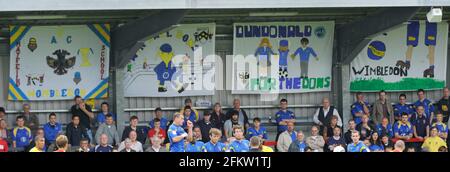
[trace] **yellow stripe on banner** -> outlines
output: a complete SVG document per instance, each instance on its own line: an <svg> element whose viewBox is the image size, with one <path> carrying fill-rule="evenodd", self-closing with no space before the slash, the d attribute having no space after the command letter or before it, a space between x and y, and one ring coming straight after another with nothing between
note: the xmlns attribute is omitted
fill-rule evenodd
<svg viewBox="0 0 450 172"><path fill-rule="evenodd" d="M12 84L9 84L9 89L17 99L18 100L24 100L13 86Z"/></svg>
<svg viewBox="0 0 450 172"><path fill-rule="evenodd" d="M108 35L102 27L98 24L94 24L94 26L105 39L107 42L110 42L110 35Z"/></svg>
<svg viewBox="0 0 450 172"><path fill-rule="evenodd" d="M11 44L17 40L19 36L23 33L26 27L27 26L20 26L18 30L15 34L11 36L10 40L10 44Z"/></svg>
<svg viewBox="0 0 450 172"><path fill-rule="evenodd" d="M107 29L110 30L110 24L104 24Z"/></svg>
<svg viewBox="0 0 450 172"><path fill-rule="evenodd" d="M108 83L105 83L102 87L97 90L93 95L88 98L89 99L93 99L99 95L97 94L99 94L108 87Z"/></svg>

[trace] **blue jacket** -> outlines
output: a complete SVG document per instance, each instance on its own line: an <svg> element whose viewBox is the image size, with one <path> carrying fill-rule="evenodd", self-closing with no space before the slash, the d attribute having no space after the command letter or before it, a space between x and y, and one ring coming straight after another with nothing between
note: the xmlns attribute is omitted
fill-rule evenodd
<svg viewBox="0 0 450 172"><path fill-rule="evenodd" d="M46 142L47 140L50 144L51 143L55 142L57 136L61 131L62 133L62 128L61 124L57 123L54 124L56 125L50 125L52 124L48 123L44 125L44 130Z"/></svg>

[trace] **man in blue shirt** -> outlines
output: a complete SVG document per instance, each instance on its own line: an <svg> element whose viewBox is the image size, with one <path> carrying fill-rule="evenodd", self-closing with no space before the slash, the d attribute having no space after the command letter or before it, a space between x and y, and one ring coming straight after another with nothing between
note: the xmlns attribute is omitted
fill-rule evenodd
<svg viewBox="0 0 450 172"><path fill-rule="evenodd" d="M390 123L388 118L387 117L383 117L381 123L377 125L377 131L379 136L386 135L390 138L392 138L394 135L392 127L392 124Z"/></svg>
<svg viewBox="0 0 450 172"><path fill-rule="evenodd" d="M404 94L400 94L399 99L399 103L395 104L394 107L394 115L395 121L390 121L393 123L394 123L401 120L401 114L406 113L411 117L411 116L414 112L414 108L413 110L412 105L407 104L406 101L406 95Z"/></svg>
<svg viewBox="0 0 450 172"><path fill-rule="evenodd" d="M352 143L351 143L347 145L347 152L370 152L369 148L361 141L360 140L359 132L357 131L353 131L351 135Z"/></svg>
<svg viewBox="0 0 450 172"><path fill-rule="evenodd" d="M109 111L109 104L107 102L103 102L101 105L101 112L97 114L97 121L98 125L102 124L106 122L106 115L110 114L113 118L114 121L116 121L116 115L110 112Z"/></svg>
<svg viewBox="0 0 450 172"><path fill-rule="evenodd" d="M48 146L53 143L54 143L58 134L62 132L62 128L61 124L56 122L56 115L55 113L51 113L49 116L49 122L46 124L44 126L45 140L47 141L46 144Z"/></svg>
<svg viewBox="0 0 450 172"><path fill-rule="evenodd" d="M16 119L17 127L14 128L12 132L13 150L18 151L16 152L21 152L25 151L25 148L30 145L30 143L32 140L32 135L31 130L27 127L24 126L24 117L22 116L18 116Z"/></svg>
<svg viewBox="0 0 450 172"><path fill-rule="evenodd" d="M155 118L158 118L160 121L161 126L160 127L165 130L166 130L168 122L168 120L167 119L163 117L163 113L161 108L159 107L157 107L154 112L155 114ZM154 120L153 120L151 122L150 120L149 126L150 124L150 128L154 128Z"/></svg>
<svg viewBox="0 0 450 172"><path fill-rule="evenodd" d="M436 117L437 121L431 126L437 128L439 137L441 137L444 141L447 140L448 132L448 127L443 121L443 114L439 112L440 113L437 113Z"/></svg>
<svg viewBox="0 0 450 172"><path fill-rule="evenodd" d="M296 50L294 54L291 55L292 58L295 58L298 54L300 57L300 61L301 77L303 78L307 78L308 76L308 67L309 59L310 55L311 55L316 58L317 62L319 59L316 53L312 48L308 46L309 42L310 41L306 38L302 38L300 41L301 43L301 47L300 47Z"/></svg>
<svg viewBox="0 0 450 172"><path fill-rule="evenodd" d="M424 139L429 136L429 127L430 129L429 119L425 116L424 111L424 107L421 105L420 105L416 107L416 111L413 115L410 120L413 125L414 135L415 138Z"/></svg>
<svg viewBox="0 0 450 172"><path fill-rule="evenodd" d="M192 115L192 110L190 106L185 106L184 111L183 109L184 121L182 125L182 128L187 129L186 126L187 128L187 122L189 121L193 123L196 123L197 121L196 117L193 113Z"/></svg>
<svg viewBox="0 0 450 172"><path fill-rule="evenodd" d="M237 126L233 128L233 133L235 137L235 139L229 146L230 153L231 152L248 152L250 148L250 144L249 141L244 138L244 134L243 127L241 126Z"/></svg>
<svg viewBox="0 0 450 172"><path fill-rule="evenodd" d="M268 139L267 132L265 127L261 127L261 119L257 117L253 119L253 124L254 126L248 129L247 136L246 138L249 139L254 136L257 136L263 139L263 140L267 140Z"/></svg>
<svg viewBox="0 0 450 172"><path fill-rule="evenodd" d="M223 143L219 142L220 139L222 135L220 130L216 129L217 128L212 128L209 133L210 139L210 141L203 145L202 148L202 152L225 152L226 150L226 145Z"/></svg>
<svg viewBox="0 0 450 172"><path fill-rule="evenodd" d="M435 121L434 112L434 106L432 101L428 100L425 96L425 92L423 89L419 89L417 92L417 94L419 98L419 100L417 100L413 105L414 110L417 106L422 105L424 108L424 112L427 117L430 120L430 124L434 122L432 121Z"/></svg>
<svg viewBox="0 0 450 172"><path fill-rule="evenodd" d="M192 137L192 132L193 124L191 121L187 121L188 133L185 132L185 131L182 127L184 121L184 117L183 115L179 113L175 113L174 116L173 124L169 127L168 132L168 136L170 143L170 152L184 152L184 144L185 142L184 140L187 136L188 138Z"/></svg>
<svg viewBox="0 0 450 172"><path fill-rule="evenodd" d="M408 115L405 113L403 113L402 116L402 120L395 123L393 127L393 131L396 139L409 140L413 135L413 129L411 124L408 120Z"/></svg>
<svg viewBox="0 0 450 172"><path fill-rule="evenodd" d="M287 130L287 123L290 122L295 123L295 114L291 111L287 110L288 102L286 99L281 99L280 102L280 109L276 114L277 129L278 133L277 132L276 142L278 139L279 135L283 132Z"/></svg>
<svg viewBox="0 0 450 172"><path fill-rule="evenodd" d="M359 91L356 95L357 101L351 105L351 113L356 124L357 126L360 122L361 124L361 117L364 115L370 116L369 103L364 101L364 95L360 92Z"/></svg>

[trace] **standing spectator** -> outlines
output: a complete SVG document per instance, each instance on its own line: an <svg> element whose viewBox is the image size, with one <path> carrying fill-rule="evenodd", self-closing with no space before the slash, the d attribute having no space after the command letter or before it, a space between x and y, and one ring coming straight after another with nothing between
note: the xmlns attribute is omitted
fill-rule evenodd
<svg viewBox="0 0 450 172"><path fill-rule="evenodd" d="M413 135L413 130L412 126L408 120L408 114L404 113L403 112L401 121L398 121L395 125L394 123L393 129L395 138L405 140L409 140Z"/></svg>
<svg viewBox="0 0 450 172"><path fill-rule="evenodd" d="M346 144L350 144L352 141L352 132L355 132L356 130L356 124L354 120L352 119L351 118L348 122L348 127L349 127L348 131L344 134L344 138L346 142Z"/></svg>
<svg viewBox="0 0 450 172"><path fill-rule="evenodd" d="M192 115L194 121L191 120L191 122L198 121L199 119L199 115L198 111L194 108L193 109L193 104L191 99L190 98L186 98L184 102L184 106L181 110L180 108L180 114L185 114L185 112L184 111L186 106L189 106L190 107L190 111L191 111L189 115Z"/></svg>
<svg viewBox="0 0 450 172"><path fill-rule="evenodd" d="M137 134L137 140L142 143L145 143L147 136L148 132L145 129L145 128L137 126L138 124L138 120L139 120L137 116L131 116L129 122L130 120L130 126L125 127L122 134L122 138L121 140L123 141L128 137L130 132L133 131L135 131Z"/></svg>
<svg viewBox="0 0 450 172"><path fill-rule="evenodd" d="M226 146L224 143L220 142L219 141L221 137L221 131L215 128L213 128L209 131L210 141L206 143L202 146L202 152L225 152L226 150Z"/></svg>
<svg viewBox="0 0 450 172"><path fill-rule="evenodd" d="M7 123L6 123L5 119L0 118L0 138L7 142L9 146L12 142L11 138L11 134L7 127Z"/></svg>
<svg viewBox="0 0 450 172"><path fill-rule="evenodd" d="M277 132L276 141L278 141L280 134L286 131L288 127L287 126L288 123L290 122L295 123L295 114L291 111L287 109L288 103L289 102L285 99L281 99L280 102L280 110L275 114L276 118L277 128ZM286 149L287 151L287 146Z"/></svg>
<svg viewBox="0 0 450 172"><path fill-rule="evenodd" d="M131 132L130 130L129 137L128 137L131 141L131 148L137 152L143 152L143 148L142 143L141 144L138 140L137 142L137 134L136 132L132 130ZM123 151L121 150L125 149L125 141L123 141L119 146L118 151Z"/></svg>
<svg viewBox="0 0 450 172"><path fill-rule="evenodd" d="M232 111L231 114L231 118L225 122L224 127L225 134L224 132L224 134L226 139L233 137L233 131L232 131L235 126L243 126L244 124L245 123L241 123L239 119L239 112L237 111Z"/></svg>
<svg viewBox="0 0 450 172"><path fill-rule="evenodd" d="M377 124L376 128L379 136L383 135L387 135L390 138L394 137L393 128L392 130L392 125L387 117L383 117L383 120L382 118L381 123Z"/></svg>
<svg viewBox="0 0 450 172"><path fill-rule="evenodd" d="M96 132L95 138L97 143L99 143L101 134L106 134L110 139L108 139L108 144L113 146L117 146L120 142L119 134L118 134L116 126L114 124L113 116L110 114L106 114L105 118L105 122L101 124L100 125Z"/></svg>
<svg viewBox="0 0 450 172"><path fill-rule="evenodd" d="M110 113L109 104L106 102L102 102L101 107L101 112L97 114L97 118L96 118L98 125L100 125L106 122L106 117L107 115L111 115L113 119L113 122L116 121L116 115L111 112Z"/></svg>
<svg viewBox="0 0 450 172"><path fill-rule="evenodd" d="M288 152L305 152L305 148L309 146L307 144L304 140L304 135L302 131L298 131L296 137L296 138L290 145L288 149Z"/></svg>
<svg viewBox="0 0 450 172"><path fill-rule="evenodd" d="M32 135L31 130L27 127L24 126L24 117L22 116L18 116L16 119L16 121L17 127L14 128L12 132L13 147L13 151L14 150L18 152L23 152L28 145L29 147L29 145L32 140Z"/></svg>
<svg viewBox="0 0 450 172"><path fill-rule="evenodd" d="M30 129L33 134L36 133L36 132L40 125L39 120L36 114L30 112L31 108L32 107L28 104L24 104L23 107L23 113L25 124L26 127L30 128Z"/></svg>
<svg viewBox="0 0 450 172"><path fill-rule="evenodd" d="M56 138L56 142L57 150L54 152L67 152L69 150L68 147L68 140L66 136L64 135L60 135Z"/></svg>
<svg viewBox="0 0 450 172"><path fill-rule="evenodd" d="M248 117L245 110L241 108L241 103L240 99L234 99L233 102L233 109L231 109L226 113L227 119L230 119L235 112L236 110L238 114L239 123L243 125L240 126L244 126L245 131L246 130L249 128L249 124Z"/></svg>
<svg viewBox="0 0 450 172"><path fill-rule="evenodd" d="M322 107L318 108L315 113L313 119L313 120L315 124L320 126L320 134L323 134L325 128L329 128L333 117L337 118L337 122L336 125L340 127L342 127L342 121L338 112L335 108L334 106L330 106L330 103L329 98L323 98L322 101ZM332 131L331 133L330 131L330 137L331 135Z"/></svg>
<svg viewBox="0 0 450 172"><path fill-rule="evenodd" d="M199 126L195 126L193 132L193 138L192 138L186 143L185 152L201 152L204 144L204 142L202 142L202 132ZM208 137L210 136L205 136Z"/></svg>
<svg viewBox="0 0 450 172"><path fill-rule="evenodd" d="M429 120L425 115L423 106L420 105L416 107L416 111L413 115L410 121L412 122L413 126L413 130L414 137L422 140L429 136L429 129L430 127Z"/></svg>
<svg viewBox="0 0 450 172"><path fill-rule="evenodd" d="M405 148L406 148L405 143L403 140L399 140L395 143L394 148L395 149L391 152L404 152Z"/></svg>
<svg viewBox="0 0 450 172"><path fill-rule="evenodd" d="M94 140L93 139L93 134L91 128L91 120L95 119L94 118L94 113L92 113L92 108L88 105L84 103L82 98L79 96L75 96L74 101L75 101L75 105L72 106L70 111L72 115L75 115L79 117L80 125L85 129L90 141Z"/></svg>
<svg viewBox="0 0 450 172"><path fill-rule="evenodd" d="M395 121L390 121L393 123L394 123L401 120L401 115L404 113L408 114L408 115L410 118L414 111L414 110L412 105L406 104L406 95L404 94L400 94L399 99L399 103L395 104L394 107L394 117Z"/></svg>
<svg viewBox="0 0 450 172"><path fill-rule="evenodd" d="M306 138L306 142L313 152L323 152L324 144L325 146L325 141L323 137L324 136L319 135L319 127L315 125L311 127L311 136L310 136Z"/></svg>
<svg viewBox="0 0 450 172"><path fill-rule="evenodd" d="M155 136L154 136L150 138L149 138L151 142L151 146L146 149L146 152L167 152L165 148L161 146L162 142L162 141L159 137Z"/></svg>
<svg viewBox="0 0 450 172"><path fill-rule="evenodd" d="M361 123L357 125L356 130L359 131L360 135L360 139L362 140L366 140L373 132L376 132L376 128L369 120L369 119L368 115L364 114L361 118Z"/></svg>
<svg viewBox="0 0 450 172"><path fill-rule="evenodd" d="M436 121L433 125L432 123L432 127L436 127L438 131L438 136L442 138L443 140L447 140L448 132L448 126L444 123L443 122L443 114L439 112L436 115Z"/></svg>
<svg viewBox="0 0 450 172"><path fill-rule="evenodd" d="M233 128L233 129L235 140L230 143L229 148L231 152L248 152L250 147L250 143L249 141L245 139L244 134L244 130L242 126L237 126Z"/></svg>
<svg viewBox="0 0 450 172"><path fill-rule="evenodd" d="M108 139L109 139L107 135L106 134L102 134L100 137L100 143L96 146L94 147L93 152L113 152L113 146L109 145L108 143Z"/></svg>
<svg viewBox="0 0 450 172"><path fill-rule="evenodd" d="M198 121L197 124L201 130L202 136L202 141L205 142L209 142L210 138L209 140L208 134L211 128L214 128L215 124L211 122L211 116L209 112L205 112L203 116L203 119Z"/></svg>
<svg viewBox="0 0 450 172"><path fill-rule="evenodd" d="M249 152L262 152L260 148L261 146L262 141L260 137L256 136L254 136L250 138L250 147Z"/></svg>
<svg viewBox="0 0 450 172"><path fill-rule="evenodd" d="M364 100L364 96L361 92L358 92L357 91L356 96L357 101L351 105L351 113L356 124L358 125L361 121L362 116L365 115L370 116L369 103Z"/></svg>
<svg viewBox="0 0 450 172"><path fill-rule="evenodd" d="M378 93L379 97L379 98L374 104L372 115L372 119L376 124L381 123L382 118L387 117L390 121L394 121L394 113L393 108L390 101L387 97L386 92L383 90L382 90Z"/></svg>
<svg viewBox="0 0 450 172"><path fill-rule="evenodd" d="M134 149L133 148L133 144L131 140L131 139L128 138L126 139L121 143L125 143L123 144L125 145L123 149L119 150L119 152L138 152Z"/></svg>
<svg viewBox="0 0 450 172"><path fill-rule="evenodd" d="M45 152L45 138L40 136L36 136L35 139L35 145L37 145L28 152Z"/></svg>
<svg viewBox="0 0 450 172"><path fill-rule="evenodd" d="M223 128L224 126L224 124L227 119L226 115L223 113L222 108L220 104L221 103L216 103L213 108L213 111L211 113L211 122L216 125L215 126L214 128L216 128L224 132Z"/></svg>
<svg viewBox="0 0 450 172"><path fill-rule="evenodd" d="M91 149L88 138L82 138L78 144L80 145L78 149L73 148L77 151L75 152L90 152L94 149Z"/></svg>
<svg viewBox="0 0 450 172"><path fill-rule="evenodd" d="M361 141L360 140L359 132L357 131L353 131L351 135L352 142L347 145L347 152L370 152L369 148Z"/></svg>
<svg viewBox="0 0 450 172"><path fill-rule="evenodd" d="M253 119L253 127L249 128L247 132L247 138L250 138L254 136L257 136L261 138L263 142L268 139L267 132L266 128L265 127L261 127L261 119L257 117Z"/></svg>
<svg viewBox="0 0 450 172"><path fill-rule="evenodd" d="M427 139L426 138L422 146L422 148L427 150L430 152L438 152L438 149L442 146L447 147L447 146L444 140L440 137L439 137L438 133L438 129L435 127L430 128L431 134Z"/></svg>
<svg viewBox="0 0 450 172"><path fill-rule="evenodd" d="M159 119L160 123L160 127L164 130L166 130L168 125L168 121L167 119L163 117L163 113L161 108L160 107L156 107L154 112L155 114L155 119L154 119L149 123L150 127L150 128L154 128L154 123L156 119Z"/></svg>
<svg viewBox="0 0 450 172"><path fill-rule="evenodd" d="M184 111L183 109L184 115L183 113L184 117L184 122L182 127L185 129L187 129L187 121L190 121L195 124L197 122L197 118L196 118L195 114L191 113L193 112L190 106L185 106Z"/></svg>
<svg viewBox="0 0 450 172"><path fill-rule="evenodd" d="M324 130L323 133L323 137L326 138L333 136L333 132L335 128L339 128L341 127L337 125L338 123L338 118L335 116L333 116L332 115L331 120L329 125L324 127L323 130ZM320 135L320 130L319 133Z"/></svg>
<svg viewBox="0 0 450 172"><path fill-rule="evenodd" d="M446 88L443 88L443 96L437 103L437 110L441 112L443 115L443 121L444 123L448 123L449 122L450 110L449 111L450 105L450 92L448 87L444 87Z"/></svg>
<svg viewBox="0 0 450 172"><path fill-rule="evenodd" d="M287 152L289 148L289 147L293 140L296 140L296 136L297 134L294 130L295 126L294 123L295 122L289 121L287 123L287 130L281 133L278 139L277 144L277 150L280 152Z"/></svg>
<svg viewBox="0 0 450 172"><path fill-rule="evenodd" d="M58 134L62 132L62 127L60 123L56 122L56 115L55 113L51 113L49 116L49 121L48 123L44 125L45 138L47 146L54 143Z"/></svg>
<svg viewBox="0 0 450 172"><path fill-rule="evenodd" d="M329 137L327 142L326 142L328 146L328 150L332 151L338 146L342 146L340 147L344 148L346 147L346 143L344 138L341 135L341 128L337 127L336 126L333 130L333 136Z"/></svg>
<svg viewBox="0 0 450 172"><path fill-rule="evenodd" d="M413 104L413 108L415 109L420 105L422 105L424 108L424 112L427 117L430 121L429 123L432 124L435 119L434 114L434 106L432 101L428 100L425 96L425 92L423 89L419 89L417 92L417 93L419 100L418 100Z"/></svg>
<svg viewBox="0 0 450 172"><path fill-rule="evenodd" d="M377 132L373 132L370 138L370 144L369 148L371 152L384 152L384 147L382 143L378 133Z"/></svg>
<svg viewBox="0 0 450 172"><path fill-rule="evenodd" d="M78 147L80 142L83 138L88 139L88 143L90 141L87 133L87 129L80 125L80 117L76 115L73 115L72 118L72 122L67 125L66 130L66 136L68 137L68 141L69 145L75 148Z"/></svg>
<svg viewBox="0 0 450 172"><path fill-rule="evenodd" d="M166 138L166 134L165 130L161 128L161 121L157 118L156 118L152 121L154 121L154 127L150 129L148 133L148 137L149 139L153 137L154 136L155 136L161 139L162 140L164 140Z"/></svg>
<svg viewBox="0 0 450 172"><path fill-rule="evenodd" d="M0 107L0 119L5 119L6 111L4 107Z"/></svg>
<svg viewBox="0 0 450 172"><path fill-rule="evenodd" d="M184 152L184 145L185 141L184 141L187 136L188 139L193 136L192 135L192 131L193 123L189 121L187 122L188 130L188 134L182 127L182 125L184 121L184 117L182 114L176 113L175 113L173 118L173 124L169 127L168 132L167 132L170 143L170 152Z"/></svg>

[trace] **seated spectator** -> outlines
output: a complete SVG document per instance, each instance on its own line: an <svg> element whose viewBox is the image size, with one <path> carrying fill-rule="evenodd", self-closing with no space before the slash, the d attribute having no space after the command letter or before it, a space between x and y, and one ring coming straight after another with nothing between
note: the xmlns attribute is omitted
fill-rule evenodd
<svg viewBox="0 0 450 172"><path fill-rule="evenodd" d="M321 136L323 134L325 130L323 129L327 128L330 128L330 124L333 116L337 118L336 125L340 127L342 127L342 121L338 112L333 106L330 106L330 103L329 98L323 98L322 101L322 107L318 108L315 113L313 119L314 123L319 126L320 126L320 132ZM329 136L331 136L332 130L332 128L329 133Z"/></svg>
<svg viewBox="0 0 450 172"><path fill-rule="evenodd" d="M261 152L261 149L260 149L262 141L261 138L262 137L254 136L250 138L250 147L249 152Z"/></svg>
<svg viewBox="0 0 450 172"><path fill-rule="evenodd" d="M87 138L82 138L80 141L79 145L80 145L78 149L77 148L75 152L90 152L94 149L91 149L89 142L89 139Z"/></svg>
<svg viewBox="0 0 450 172"><path fill-rule="evenodd" d="M145 143L147 136L148 132L142 127L138 127L138 120L139 120L137 116L131 116L129 122L130 120L130 126L125 127L123 131L121 140L123 141L128 137L130 132L133 131L135 131L137 134L137 141L139 141L141 143Z"/></svg>
<svg viewBox="0 0 450 172"><path fill-rule="evenodd" d="M377 131L379 136L383 135L387 135L389 138L393 138L394 137L393 128L392 130L392 125L387 117L383 117L381 121L381 123L377 124L376 129L377 127Z"/></svg>
<svg viewBox="0 0 450 172"><path fill-rule="evenodd" d="M10 146L12 142L11 137L11 133L8 129L7 124L5 120L0 118L0 138L7 142L9 147L9 144Z"/></svg>
<svg viewBox="0 0 450 172"><path fill-rule="evenodd" d="M69 145L75 148L79 146L80 141L84 138L88 139L88 143L90 141L87 133L87 129L80 125L80 120L79 116L75 115L73 115L72 118L72 122L67 125L66 130L66 136L68 137L68 141Z"/></svg>
<svg viewBox="0 0 450 172"><path fill-rule="evenodd" d="M348 122L348 127L349 127L348 131L344 134L344 138L346 142L346 144L349 144L353 142L351 137L352 133L352 132L356 131L356 124L354 120L352 119L351 118Z"/></svg>
<svg viewBox="0 0 450 172"><path fill-rule="evenodd" d="M100 137L100 141L98 145L94 147L93 152L113 152L113 146L109 145L108 144L108 136L106 134L102 134Z"/></svg>
<svg viewBox="0 0 450 172"><path fill-rule="evenodd" d="M209 142L208 132L209 132L211 128L214 128L215 124L212 123L210 119L211 119L211 116L209 112L205 112L202 120L199 120L197 123L197 127L198 125L201 130L202 136L202 141L205 142Z"/></svg>
<svg viewBox="0 0 450 172"><path fill-rule="evenodd" d="M404 152L405 148L405 142L403 140L399 140L395 143L394 148L395 149L391 152Z"/></svg>
<svg viewBox="0 0 450 172"><path fill-rule="evenodd" d="M108 115L112 116L113 120L113 124L115 120L116 122L116 115L111 112L110 113L109 104L107 102L103 102L101 105L101 112L97 114L96 120L97 120L98 125L100 125L106 122L106 116Z"/></svg>
<svg viewBox="0 0 450 172"><path fill-rule="evenodd" d="M160 123L160 127L164 130L166 130L168 125L168 121L167 119L163 117L163 113L161 108L160 107L156 107L154 112L155 114L155 119L151 120L153 121L150 121L149 126L150 124L150 128L154 128L154 123L156 118L157 119L159 119Z"/></svg>
<svg viewBox="0 0 450 172"><path fill-rule="evenodd" d="M40 136L36 136L35 139L35 145L37 145L28 152L45 152L45 138Z"/></svg>
<svg viewBox="0 0 450 172"><path fill-rule="evenodd" d="M184 109L185 111L186 106L189 106L190 108L190 112L189 116L192 115L193 119L190 121L194 123L199 120L199 115L198 111L194 108L192 107L194 107L191 99L190 98L186 98L184 102L184 106L180 109L180 114L185 114Z"/></svg>
<svg viewBox="0 0 450 172"><path fill-rule="evenodd" d="M323 137L319 135L319 127L315 125L311 127L311 136L307 137L306 140L307 145L311 148L313 152L323 152L324 144L325 146L325 141Z"/></svg>
<svg viewBox="0 0 450 172"><path fill-rule="evenodd" d="M329 137L326 145L328 146L328 150L333 151L335 147L340 146L344 148L346 147L346 143L344 138L341 135L341 128L339 127L335 127L333 131L333 136Z"/></svg>
<svg viewBox="0 0 450 172"><path fill-rule="evenodd" d="M333 136L334 129L337 128L341 128L338 125L338 118L336 116L332 116L331 119L330 123L329 125L324 127L323 130L323 137L326 138Z"/></svg>
<svg viewBox="0 0 450 172"><path fill-rule="evenodd" d="M363 140L364 140L368 139L373 132L376 132L376 128L369 120L369 116L365 114L361 117L361 123L356 126L356 130L359 131L360 135L360 139Z"/></svg>
<svg viewBox="0 0 450 172"><path fill-rule="evenodd" d="M202 147L204 144L204 142L202 140L202 132L199 126L195 126L193 130L193 137L188 140L186 140L185 152L201 152ZM205 136L208 137L210 136Z"/></svg>
<svg viewBox="0 0 450 172"><path fill-rule="evenodd" d="M448 127L443 121L443 114L439 112L439 113L436 114L436 121L432 126L432 127L436 127L438 131L438 136L442 138L444 141L447 140L448 134Z"/></svg>
<svg viewBox="0 0 450 172"><path fill-rule="evenodd" d="M235 112L231 112L231 118L225 122L224 126L225 136L228 139L232 137L233 137L233 128L236 126L242 126L245 124L239 122L239 115L237 111L233 111Z"/></svg>
<svg viewBox="0 0 450 172"><path fill-rule="evenodd" d="M427 150L430 152L438 152L438 149L442 146L447 147L447 145L445 141L440 137L439 137L438 133L438 129L436 127L432 127L430 130L430 137L429 137L425 139L423 145L422 143L422 148Z"/></svg>
<svg viewBox="0 0 450 172"><path fill-rule="evenodd" d="M413 135L413 131L412 126L408 120L408 114L404 113L403 112L401 121L398 121L395 125L394 123L393 129L395 137L395 138L405 140L409 140Z"/></svg>
<svg viewBox="0 0 450 172"><path fill-rule="evenodd" d="M387 146L388 147L393 148L394 146L394 145L391 140L387 135L382 135L381 137L381 141L384 148L385 148L385 152L389 152L390 151L386 151Z"/></svg>
<svg viewBox="0 0 450 172"><path fill-rule="evenodd" d="M226 145L223 143L219 142L220 139L222 134L221 135L221 131L215 128L213 128L209 131L210 141L206 143L202 146L202 152L225 152L226 150Z"/></svg>
<svg viewBox="0 0 450 172"><path fill-rule="evenodd" d="M132 148L132 143L131 139L128 138L126 139L121 143L125 143L123 144L125 145L123 149L118 152L135 152L137 151Z"/></svg>
<svg viewBox="0 0 450 172"><path fill-rule="evenodd" d="M373 132L370 138L370 144L369 148L371 152L384 152L384 148L383 143L382 143L378 133L377 132Z"/></svg>
<svg viewBox="0 0 450 172"><path fill-rule="evenodd" d="M224 124L227 119L226 115L223 113L222 108L220 104L221 103L216 103L213 108L213 111L211 113L211 122L216 126L213 128L216 128L222 131L223 133L223 130Z"/></svg>
<svg viewBox="0 0 450 172"><path fill-rule="evenodd" d="M106 114L105 118L105 122L101 124L100 125L96 132L95 139L96 137L96 142L99 143L101 134L107 134L109 139L108 140L108 144L113 146L117 146L120 142L119 134L118 133L115 124L114 126L113 116L110 114Z"/></svg>
<svg viewBox="0 0 450 172"><path fill-rule="evenodd" d="M68 142L68 140L66 136L64 135L60 135L56 138L56 142L57 150L54 152L67 152L69 150L68 145L69 147Z"/></svg>
<svg viewBox="0 0 450 172"><path fill-rule="evenodd" d="M347 152L370 152L369 148L360 140L359 132L357 131L353 131L351 135L352 142L347 145Z"/></svg>
<svg viewBox="0 0 450 172"><path fill-rule="evenodd" d="M241 126L244 126L244 128L246 131L249 127L249 123L247 114L245 110L241 108L241 103L240 99L234 99L233 102L233 108L226 112L227 119L230 119L232 115L232 114L237 112L238 116L238 119Z"/></svg>
<svg viewBox="0 0 450 172"><path fill-rule="evenodd" d="M162 140L158 137L155 135L153 137L149 138L151 142L151 146L146 149L146 152L167 152L165 148L161 146L162 142Z"/></svg>
<svg viewBox="0 0 450 172"><path fill-rule="evenodd" d="M422 140L429 136L429 127L430 129L429 119L425 116L423 106L419 105L421 106L416 107L416 112L412 115L411 120L410 120L413 125L413 134L415 138L422 139Z"/></svg>
<svg viewBox="0 0 450 172"><path fill-rule="evenodd" d="M23 113L25 124L26 127L30 128L32 134L36 133L36 132L40 125L39 120L36 114L30 112L31 108L32 107L28 104L24 104L23 107Z"/></svg>
<svg viewBox="0 0 450 172"><path fill-rule="evenodd" d="M166 134L165 130L161 128L161 123L160 119L156 118L152 121L154 121L154 127L149 130L148 134L148 138L153 138L151 137L156 136L162 140L163 140L167 137Z"/></svg>
<svg viewBox="0 0 450 172"><path fill-rule="evenodd" d="M304 135L302 131L298 131L296 137L296 139L291 143L289 147L288 152L305 152L305 148L308 146L306 142L304 140Z"/></svg>
<svg viewBox="0 0 450 172"><path fill-rule="evenodd" d="M38 128L35 134L35 138L36 136L40 136L44 138L45 138L45 133L43 128ZM35 142L33 141L28 145L30 146L26 147L25 152L29 152L30 150L36 146ZM48 147L46 143L44 149L45 150L47 150Z"/></svg>
<svg viewBox="0 0 450 172"><path fill-rule="evenodd" d="M245 139L244 134L244 130L243 126L235 126L233 129L234 136L235 140L230 143L229 148L230 152L247 152L249 151L250 143L249 141Z"/></svg>
<svg viewBox="0 0 450 172"><path fill-rule="evenodd" d="M247 138L252 138L250 137L256 136L260 137L263 141L268 139L267 132L267 131L265 127L261 127L261 119L257 117L253 119L253 127L250 127L247 132Z"/></svg>
<svg viewBox="0 0 450 172"><path fill-rule="evenodd" d="M56 138L58 134L62 133L62 127L60 123L56 122L56 115L55 113L51 113L49 116L49 121L48 123L44 125L45 138L47 146L55 142Z"/></svg>
<svg viewBox="0 0 450 172"><path fill-rule="evenodd" d="M134 131L130 131L128 139L129 138L131 141L131 148L137 152L143 152L143 148L141 143L138 141L137 140L137 133ZM122 142L119 146L118 151L123 151L121 150L125 149L125 142Z"/></svg>
<svg viewBox="0 0 450 172"><path fill-rule="evenodd" d="M294 131L295 127L293 122L289 121L287 123L287 130L281 133L278 139L277 144L277 148L278 152L287 152L293 140L296 140L297 133Z"/></svg>
<svg viewBox="0 0 450 172"><path fill-rule="evenodd" d="M29 146L29 145L32 140L32 135L31 130L27 127L24 126L24 117L22 116L18 116L16 119L16 121L17 127L14 128L12 132L13 150L15 150L17 152L21 152L25 151L26 147ZM45 143L45 139L44 137L44 141Z"/></svg>

